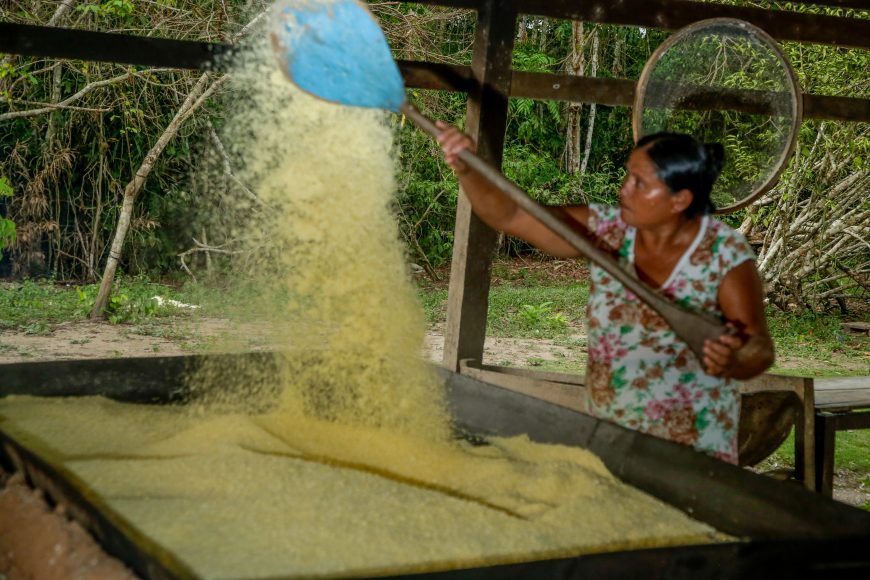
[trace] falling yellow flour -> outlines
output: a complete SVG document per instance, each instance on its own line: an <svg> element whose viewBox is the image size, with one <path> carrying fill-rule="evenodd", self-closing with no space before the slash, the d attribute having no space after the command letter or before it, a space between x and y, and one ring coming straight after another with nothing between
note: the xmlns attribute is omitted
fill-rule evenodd
<svg viewBox="0 0 870 580"><path fill-rule="evenodd" d="M711 528L615 479L594 455L580 448L530 443L526 438L494 439L482 446L440 443L379 428L344 425L297 416L291 424L283 414L225 414L204 418L191 417L182 407L131 405L94 397L57 399L11 397L0 400L0 428L76 475L117 512L205 578L301 577L381 574L446 569L645 547L695 544L725 539Z"/></svg>
<svg viewBox="0 0 870 580"><path fill-rule="evenodd" d="M204 226L212 232L225 232L236 251L226 284L246 291L238 306L243 326L218 348L225 350L249 350L251 339L251 322L272 349L286 354L274 367L259 369L224 361L208 366L190 381L205 409L257 409L278 405L293 412L300 407L310 414L358 424L386 426L400 431L442 440L450 434L443 387L421 355L426 323L411 280L395 214L396 164L390 115L381 111L345 107L323 102L294 88L282 75L264 34L258 44L238 54L232 65L232 97L219 141L226 145L211 165L214 178L204 179L202 196L215 211L207 212ZM231 195L223 190L227 166L244 188L229 184ZM244 374L244 382L227 380Z"/></svg>

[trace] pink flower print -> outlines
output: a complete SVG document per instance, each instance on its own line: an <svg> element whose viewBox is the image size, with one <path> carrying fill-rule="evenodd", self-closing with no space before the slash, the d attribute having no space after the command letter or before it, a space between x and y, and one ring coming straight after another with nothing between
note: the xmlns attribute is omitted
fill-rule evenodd
<svg viewBox="0 0 870 580"><path fill-rule="evenodd" d="M648 402L646 407L644 410L644 415L652 421L659 421L663 419L668 411L672 408L673 404L671 400L659 400L655 399Z"/></svg>
<svg viewBox="0 0 870 580"><path fill-rule="evenodd" d="M685 405L689 405L693 402L697 402L702 398L703 394L701 390L693 387L695 386L679 383L674 386L673 391L676 396L676 399Z"/></svg>
<svg viewBox="0 0 870 580"><path fill-rule="evenodd" d="M624 347L616 347L620 344L617 334L609 333L606 335L599 337L596 343L589 345L589 358L595 360L609 363L614 360L627 356L628 350Z"/></svg>

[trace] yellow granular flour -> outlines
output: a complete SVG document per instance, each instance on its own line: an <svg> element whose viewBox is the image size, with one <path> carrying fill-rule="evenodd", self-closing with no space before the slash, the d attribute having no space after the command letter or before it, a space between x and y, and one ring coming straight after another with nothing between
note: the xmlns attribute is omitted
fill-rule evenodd
<svg viewBox="0 0 870 580"><path fill-rule="evenodd" d="M345 107L323 102L294 88L282 75L264 34L256 45L240 52L233 61L226 119L219 131L226 153L205 166L197 181L204 183L205 228L213 240L223 233L236 252L223 284L234 289L239 329L216 347L223 351L244 351L257 341L289 354L267 369L252 367L248 363L223 359L208 365L189 381L205 409L258 410L275 404L346 422L383 426L440 440L450 435L442 385L422 356L426 323L409 272L394 205L398 186L393 136L395 118L381 111ZM234 180L223 190L227 165L247 188L242 192Z"/></svg>
<svg viewBox="0 0 870 580"><path fill-rule="evenodd" d="M299 577L364 575L447 569L625 549L722 541L724 535L614 478L593 454L578 448L530 443L527 438L492 439L488 445L448 444L380 429L271 414L254 415L230 414L194 418L181 407L124 404L97 397L69 398L10 397L0 400L0 428L76 474L111 507L206 578Z"/></svg>

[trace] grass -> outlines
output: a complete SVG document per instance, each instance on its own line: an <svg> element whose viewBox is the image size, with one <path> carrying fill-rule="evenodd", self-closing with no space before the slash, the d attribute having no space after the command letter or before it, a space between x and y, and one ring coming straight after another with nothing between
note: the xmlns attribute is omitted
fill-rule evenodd
<svg viewBox="0 0 870 580"><path fill-rule="evenodd" d="M849 430L837 432L835 442L835 470L840 471L844 470L850 472L858 482L858 487L870 488L870 430ZM794 431L792 430L785 442L770 456L755 467L762 472L784 467L793 469L795 462L794 451ZM866 510L870 510L870 501L859 507Z"/></svg>
<svg viewBox="0 0 870 580"><path fill-rule="evenodd" d="M585 317L585 303L588 296L588 285L576 282L545 286L534 283L529 285L499 284L490 289L487 323L487 335L503 337L554 339L568 340L576 331L576 325ZM447 291L443 289L421 289L419 296L424 309L427 322L431 325L442 323L446 320Z"/></svg>
<svg viewBox="0 0 870 580"><path fill-rule="evenodd" d="M487 324L487 335L502 337L552 339L554 344L585 347L585 341L577 337L578 324L585 318L585 305L588 298L588 285L584 282L542 284L538 278L532 277L519 282L515 279L491 286ZM775 366L772 370L779 373L819 376L870 374L870 358L866 355L870 347L870 338L845 332L841 327L841 317L808 313L794 315L770 308L767 313L770 330L775 343L779 360L790 362L789 366ZM428 324L435 325L443 323L446 318L447 291L422 285L419 293Z"/></svg>
<svg viewBox="0 0 870 580"><path fill-rule="evenodd" d="M768 310L768 324L780 359L805 359L807 364L798 368L790 368L775 367L774 371L783 373L822 376L852 375L859 374L870 375L870 359L866 356L870 345L868 337L847 333L842 326L843 320L840 316L807 312L799 314L788 314L772 308ZM847 369L842 369L842 361L852 362Z"/></svg>
<svg viewBox="0 0 870 580"><path fill-rule="evenodd" d="M490 292L486 334L498 337L551 340L553 344L583 351L586 341L578 330L585 316L588 287L586 281L550 280L545 273L524 268L512 270L497 262L493 268L494 283ZM179 321L196 316L241 317L254 315L257 307L249 297L258 295L258 289L241 282L227 288L206 284L188 284L179 289L141 279L118 280L109 307L109 322L133 324L133 333L184 341L194 338L192 329ZM780 360L789 364L775 367L774 372L819 376L870 374L870 338L843 331L840 317L810 313L788 314L770 308L767 318ZM20 283L0 285L0 328L36 335L50 334L56 324L87 319L98 289L96 284L76 286L26 280ZM424 282L418 292L428 323L432 326L444 323L446 316L447 290ZM533 366L549 366L556 370L573 369L582 363L570 359L555 361L532 361ZM197 311L158 305L153 296L201 306Z"/></svg>
<svg viewBox="0 0 870 580"><path fill-rule="evenodd" d="M87 319L94 304L98 289L98 284L70 285L56 285L48 281L26 280L20 283L5 283L0 286L0 330L8 329L29 334L49 334L53 326L61 323ZM139 279L120 279L111 295L108 307L108 320L113 323L134 323L178 316L183 311L168 305L160 306L153 296L184 302L182 293L171 287Z"/></svg>
<svg viewBox="0 0 870 580"><path fill-rule="evenodd" d="M869 480L870 477L870 430L851 430L847 431L838 431L836 435L835 468L866 473ZM761 465L765 468L771 468L775 465L777 466L794 467L794 432L792 431L784 443L768 458Z"/></svg>
<svg viewBox="0 0 870 580"><path fill-rule="evenodd" d="M563 283L551 286L543 286L536 284L517 286L506 284L494 286L490 291L487 325L487 334L503 337L555 339L567 337L576 332L577 324L584 318L586 301L588 296L588 286L584 283Z"/></svg>

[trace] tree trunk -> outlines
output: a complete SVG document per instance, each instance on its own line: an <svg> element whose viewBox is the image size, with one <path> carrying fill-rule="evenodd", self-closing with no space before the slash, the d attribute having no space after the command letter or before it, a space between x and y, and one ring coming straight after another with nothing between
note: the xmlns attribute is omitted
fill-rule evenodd
<svg viewBox="0 0 870 580"><path fill-rule="evenodd" d="M568 173L575 174L579 172L580 166L580 144L582 109L582 103L570 102L568 106L568 111L566 141L566 166ZM583 23L575 20L572 24L572 32L571 53L568 60L568 74L579 76L583 74L585 66L584 49L584 34Z"/></svg>
<svg viewBox="0 0 870 580"><path fill-rule="evenodd" d="M586 171L591 151L596 112L596 104L592 103L590 106L587 125L587 132L583 158L579 168L579 172L582 176ZM592 31L592 49L590 77L594 78L597 74L599 47L599 41L598 26L594 25Z"/></svg>
<svg viewBox="0 0 870 580"><path fill-rule="evenodd" d="M90 315L91 319L104 318L115 274L132 217L135 199L145 182L156 161L166 146L187 118L213 93L226 77L217 80L206 90L210 77L210 73L203 73L163 133L145 157L140 167L125 188L122 207L111 248L95 303Z"/></svg>

